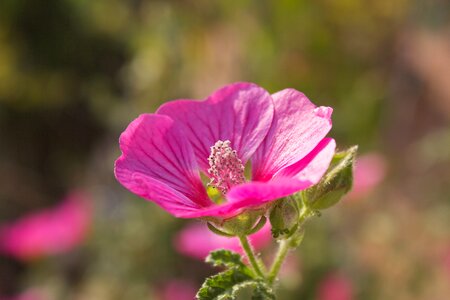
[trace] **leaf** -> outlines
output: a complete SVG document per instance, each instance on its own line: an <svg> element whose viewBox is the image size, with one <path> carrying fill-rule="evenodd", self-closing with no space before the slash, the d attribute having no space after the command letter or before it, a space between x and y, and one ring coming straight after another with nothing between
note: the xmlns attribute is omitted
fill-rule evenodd
<svg viewBox="0 0 450 300"><path fill-rule="evenodd" d="M247 279L242 281L238 281L244 277L240 277L237 273L233 274L237 270L227 270L211 277L206 280L197 294L197 299L202 300L236 300L239 292L247 288L253 288L252 300L275 300L275 296L271 287L261 280ZM237 275L239 277L233 277Z"/></svg>
<svg viewBox="0 0 450 300"><path fill-rule="evenodd" d="M275 295L272 288L266 283L262 281L258 280L259 281L255 281L256 285L253 293L252 300L275 300Z"/></svg>
<svg viewBox="0 0 450 300"><path fill-rule="evenodd" d="M239 254L228 250L217 250L211 252L206 259L206 261L214 266L226 267L226 270L210 277L204 282L197 294L196 298L200 300L235 300L239 292L246 288L254 288L252 300L271 300L275 299L272 289L263 281L259 279L255 279L252 270L243 263Z"/></svg>
<svg viewBox="0 0 450 300"><path fill-rule="evenodd" d="M228 250L221 249L221 250L212 251L207 257L205 261L211 264L216 267L218 266L222 266L230 268L234 267L243 268L247 268L243 262L242 263L241 257L239 254Z"/></svg>
<svg viewBox="0 0 450 300"><path fill-rule="evenodd" d="M215 300L236 299L237 292L246 285L240 285L245 282L252 280L251 276L238 268L232 268L207 278L196 295L197 299L202 300Z"/></svg>

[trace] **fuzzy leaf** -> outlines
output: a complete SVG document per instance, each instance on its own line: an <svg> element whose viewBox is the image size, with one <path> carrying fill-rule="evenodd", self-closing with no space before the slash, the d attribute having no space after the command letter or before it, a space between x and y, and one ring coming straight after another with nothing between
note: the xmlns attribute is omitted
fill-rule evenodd
<svg viewBox="0 0 450 300"><path fill-rule="evenodd" d="M253 293L252 300L275 300L275 295L271 287L264 282L262 281L255 281L256 285Z"/></svg>
<svg viewBox="0 0 450 300"><path fill-rule="evenodd" d="M198 300L231 300L236 299L237 293L240 289L244 288L247 285L242 285L244 282L252 280L251 276L246 272L242 272L239 268L232 268L207 278L201 287L196 296Z"/></svg>
<svg viewBox="0 0 450 300"><path fill-rule="evenodd" d="M211 264L216 267L221 266L230 268L235 267L242 268L246 268L246 267L242 261L240 255L234 252L227 250L222 249L220 250L212 251L207 257L205 261Z"/></svg>

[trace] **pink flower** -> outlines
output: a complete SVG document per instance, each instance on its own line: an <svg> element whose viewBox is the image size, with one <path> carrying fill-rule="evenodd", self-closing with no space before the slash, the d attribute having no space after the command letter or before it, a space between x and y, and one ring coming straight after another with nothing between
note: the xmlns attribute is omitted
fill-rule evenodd
<svg viewBox="0 0 450 300"><path fill-rule="evenodd" d="M48 297L44 297L39 291L34 289L30 289L18 295L14 296L1 296L0 294L0 300L43 300L47 298Z"/></svg>
<svg viewBox="0 0 450 300"><path fill-rule="evenodd" d="M78 245L84 238L90 224L90 208L84 195L77 193L70 195L60 204L56 207L31 213L10 224L3 225L0 229L0 251L22 260L31 260L43 256L56 254L66 252Z"/></svg>
<svg viewBox="0 0 450 300"><path fill-rule="evenodd" d="M131 191L145 199L153 201L175 216L184 218L211 217L227 218L239 214L245 210L259 207L269 202L307 188L318 182L326 170L334 153L335 141L325 137L331 128L331 107L317 107L303 94L293 89L286 89L271 95L259 86L249 83L234 83L219 89L204 101L186 100L171 101L163 105L153 114L143 114L131 123L120 137L120 146L122 153L115 165L115 174L118 181ZM217 204L209 198L200 177L200 172L209 177L211 186L216 187L225 198ZM247 181L244 176L244 166L251 161L252 171L251 180Z"/></svg>
<svg viewBox="0 0 450 300"><path fill-rule="evenodd" d="M205 224L201 223L193 223L186 227L175 237L174 242L177 251L188 256L204 260L211 250L224 249L231 250L242 254L243 252L238 238L234 237L227 237L216 235L209 230ZM261 230L249 236L250 241L255 249L261 249L269 243L271 238L270 226L268 222Z"/></svg>
<svg viewBox="0 0 450 300"><path fill-rule="evenodd" d="M387 169L385 160L381 154L375 153L371 153L360 156L356 161L354 176L354 183L353 188L348 197L351 199L355 199L362 198L370 194L381 182L384 178L386 173L386 169Z"/></svg>
<svg viewBox="0 0 450 300"><path fill-rule="evenodd" d="M192 283L186 281L180 280L173 280L164 285L160 295L159 300L194 300L196 293L196 289Z"/></svg>
<svg viewBox="0 0 450 300"><path fill-rule="evenodd" d="M450 279L450 247L447 252L444 256L442 260L442 265L446 273L447 273Z"/></svg>
<svg viewBox="0 0 450 300"><path fill-rule="evenodd" d="M347 277L340 274L328 274L320 283L318 289L318 295L317 300L349 300L353 299L353 289L352 284Z"/></svg>

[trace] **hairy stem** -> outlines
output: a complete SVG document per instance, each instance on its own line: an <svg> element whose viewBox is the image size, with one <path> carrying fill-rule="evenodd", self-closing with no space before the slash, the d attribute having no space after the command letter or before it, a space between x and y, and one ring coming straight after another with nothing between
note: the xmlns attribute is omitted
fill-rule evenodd
<svg viewBox="0 0 450 300"><path fill-rule="evenodd" d="M267 277L268 284L273 284L273 283L277 277L281 267L291 247L292 248L297 248L303 237L301 231L303 226L308 217L311 216L311 211L305 204L300 213L299 219L298 228L294 234L288 238L280 241L277 253L274 260Z"/></svg>
<svg viewBox="0 0 450 300"><path fill-rule="evenodd" d="M248 240L247 236L239 236L239 239L249 261L252 267L257 275L262 278L266 278L265 277L262 271L254 253L253 249Z"/></svg>
<svg viewBox="0 0 450 300"><path fill-rule="evenodd" d="M288 240L282 240L279 245L278 251L268 275L267 280L269 284L273 284L273 283L276 278L285 259L290 247L290 241Z"/></svg>

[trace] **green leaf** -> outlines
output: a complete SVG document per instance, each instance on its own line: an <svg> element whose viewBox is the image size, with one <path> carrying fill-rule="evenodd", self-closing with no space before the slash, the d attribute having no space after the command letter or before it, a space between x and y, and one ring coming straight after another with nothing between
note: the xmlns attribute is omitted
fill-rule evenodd
<svg viewBox="0 0 450 300"><path fill-rule="evenodd" d="M219 266L228 268L228 269L206 279L195 297L200 300L235 300L239 292L247 288L253 288L253 295L252 299L257 300L271 300L276 299L270 286L260 279L255 279L252 271L242 261L240 255L228 250L218 250L210 253L207 258L206 261L214 266Z"/></svg>
<svg viewBox="0 0 450 300"><path fill-rule="evenodd" d="M252 288L253 290L252 300L275 300L275 295L272 289L268 284L261 280L248 279L246 276L242 277L238 270L231 270L231 269L213 276L207 279L197 294L197 299L202 300L235 300L240 292L245 289Z"/></svg>
<svg viewBox="0 0 450 300"><path fill-rule="evenodd" d="M330 207L334 205L349 191L350 191L353 183L353 166L355 159L357 150L357 146L353 146L347 150L335 154L327 172L318 184L305 191L304 194L309 204L312 209L322 210Z"/></svg>
<svg viewBox="0 0 450 300"><path fill-rule="evenodd" d="M197 299L202 300L215 300L236 299L237 293L239 290L245 287L244 282L252 280L252 277L246 272L242 272L241 268L232 268L207 278L196 295Z"/></svg>
<svg viewBox="0 0 450 300"><path fill-rule="evenodd" d="M252 300L275 300L275 295L272 288L266 283L262 281L256 281L256 285L253 293Z"/></svg>
<svg viewBox="0 0 450 300"><path fill-rule="evenodd" d="M207 257L205 261L211 264L216 267L218 266L222 266L230 268L237 267L242 269L243 268L247 268L243 262L242 262L240 254L227 250L222 249L220 250L212 251Z"/></svg>

